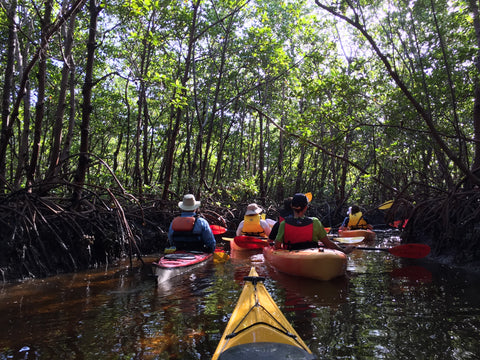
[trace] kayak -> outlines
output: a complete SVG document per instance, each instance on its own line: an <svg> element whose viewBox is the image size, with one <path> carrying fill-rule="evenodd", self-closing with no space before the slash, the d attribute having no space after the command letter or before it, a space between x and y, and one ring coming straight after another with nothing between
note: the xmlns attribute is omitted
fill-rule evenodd
<svg viewBox="0 0 480 360"><path fill-rule="evenodd" d="M263 247L268 246L268 240L266 239L259 238L252 236L245 236L236 236L233 238L222 237L222 240L226 241L230 243L230 249L238 251L251 250L261 250Z"/></svg>
<svg viewBox="0 0 480 360"><path fill-rule="evenodd" d="M317 359L282 313L266 289L263 283L265 278L259 277L254 267L252 267L248 276L244 277L245 283L239 299L213 356L212 360L250 359L258 358L263 360L282 359L303 359L312 360Z"/></svg>
<svg viewBox="0 0 480 360"><path fill-rule="evenodd" d="M329 237L329 239L337 242L343 244L352 245L359 244L365 241L363 236L357 237L339 237L331 236L333 237Z"/></svg>
<svg viewBox="0 0 480 360"><path fill-rule="evenodd" d="M272 267L281 272L292 275L326 281L330 280L337 277L345 275L347 263L347 257L343 252L336 250L324 248L317 248L297 250L291 250L275 249L272 247L264 247L263 252L264 258Z"/></svg>
<svg viewBox="0 0 480 360"><path fill-rule="evenodd" d="M159 259L158 262L153 262L152 265L154 270L154 274L157 279L157 283L160 283L182 274L207 263L207 261L213 258L213 253L207 253L191 251L192 252L182 251L177 251L170 254L166 254Z"/></svg>
<svg viewBox="0 0 480 360"><path fill-rule="evenodd" d="M375 241L376 237L376 236L375 232L369 229L365 229L345 230L339 229L338 232L340 237L359 237L363 236L365 238L365 242Z"/></svg>
<svg viewBox="0 0 480 360"><path fill-rule="evenodd" d="M266 239L256 237L252 236L235 236L233 242L231 243L232 249L240 250L241 249L249 250L256 249L261 249L266 246L268 246L268 240Z"/></svg>

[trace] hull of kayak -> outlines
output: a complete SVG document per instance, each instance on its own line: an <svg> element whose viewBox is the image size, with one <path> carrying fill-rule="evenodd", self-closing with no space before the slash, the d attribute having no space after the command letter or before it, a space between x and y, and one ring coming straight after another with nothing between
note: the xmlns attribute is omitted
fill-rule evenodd
<svg viewBox="0 0 480 360"><path fill-rule="evenodd" d="M167 254L161 257L158 261L152 263L154 274L157 279L157 283L161 283L205 264L214 257L212 253L178 251L171 254Z"/></svg>
<svg viewBox="0 0 480 360"><path fill-rule="evenodd" d="M361 237L329 237L329 239L342 244L351 245L357 245L363 243L365 239L362 235Z"/></svg>
<svg viewBox="0 0 480 360"><path fill-rule="evenodd" d="M235 236L233 241L230 243L231 249L237 250L260 250L264 248L266 246L268 246L268 241L267 239L263 239L251 236Z"/></svg>
<svg viewBox="0 0 480 360"><path fill-rule="evenodd" d="M244 278L245 282L242 292L214 354L211 360L250 359L260 359L264 360L277 359L316 359L307 346L285 317L271 297L263 284L264 278L259 277L253 266L248 276Z"/></svg>
<svg viewBox="0 0 480 360"><path fill-rule="evenodd" d="M263 248L263 254L267 262L278 271L291 275L327 281L337 277L345 275L347 263L347 257L342 251L321 248L313 249L295 250L291 251L280 249L275 249L272 247Z"/></svg>
<svg viewBox="0 0 480 360"><path fill-rule="evenodd" d="M364 237L364 241L366 242L370 242L375 241L376 237L376 235L374 231L367 229L357 229L355 230L339 230L338 232L340 237Z"/></svg>

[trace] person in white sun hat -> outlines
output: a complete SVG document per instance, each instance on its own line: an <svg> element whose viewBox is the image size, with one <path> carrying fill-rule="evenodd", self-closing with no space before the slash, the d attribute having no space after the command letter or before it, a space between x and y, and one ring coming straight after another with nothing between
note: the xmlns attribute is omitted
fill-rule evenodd
<svg viewBox="0 0 480 360"><path fill-rule="evenodd" d="M236 234L238 236L245 235L249 236L266 237L270 234L271 229L269 225L266 221L262 219L261 214L264 211L257 204L253 203L248 205L244 218L240 223L237 229Z"/></svg>
<svg viewBox="0 0 480 360"><path fill-rule="evenodd" d="M179 207L182 211L180 216L174 218L169 228L168 237L170 245L175 247L176 250L199 251L212 253L215 251L216 243L215 238L209 225L206 219L199 216L196 212L202 202L196 200L194 194L186 194L178 204Z"/></svg>

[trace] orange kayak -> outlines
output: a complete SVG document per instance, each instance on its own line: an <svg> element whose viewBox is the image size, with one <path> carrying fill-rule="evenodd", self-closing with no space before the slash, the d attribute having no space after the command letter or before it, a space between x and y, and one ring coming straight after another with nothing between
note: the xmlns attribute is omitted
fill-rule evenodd
<svg viewBox="0 0 480 360"><path fill-rule="evenodd" d="M376 237L376 236L375 232L369 229L365 229L345 230L339 229L338 232L340 237L346 237L344 238L351 237L359 237L363 236L365 242L375 241Z"/></svg>
<svg viewBox="0 0 480 360"><path fill-rule="evenodd" d="M291 250L275 249L272 247L264 247L263 254L267 262L273 267L279 271L291 275L327 281L345 274L347 262L347 256L341 251L323 248L319 248L298 250Z"/></svg>

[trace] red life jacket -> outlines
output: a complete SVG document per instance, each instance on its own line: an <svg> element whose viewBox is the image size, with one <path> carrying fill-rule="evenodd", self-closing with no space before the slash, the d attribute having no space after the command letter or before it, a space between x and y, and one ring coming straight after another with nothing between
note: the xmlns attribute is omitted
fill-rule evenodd
<svg viewBox="0 0 480 360"><path fill-rule="evenodd" d="M301 218L297 218L289 217L285 219L284 236L284 247L290 250L299 249L303 249L307 248L318 247L318 243L312 241L313 239L313 221L310 217Z"/></svg>

